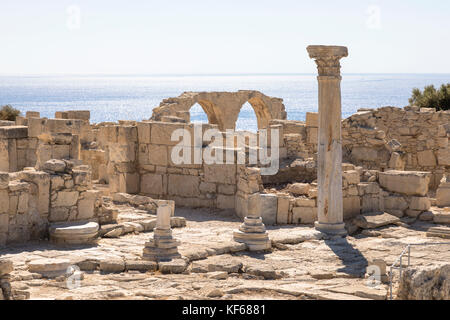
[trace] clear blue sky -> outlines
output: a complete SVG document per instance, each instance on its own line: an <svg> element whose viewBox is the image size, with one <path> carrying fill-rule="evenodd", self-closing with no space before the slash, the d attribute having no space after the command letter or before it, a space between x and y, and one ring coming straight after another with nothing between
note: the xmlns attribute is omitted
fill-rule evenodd
<svg viewBox="0 0 450 320"><path fill-rule="evenodd" d="M252 73L312 73L316 70L313 62L309 60L305 49L308 44L332 44L349 46L349 57L342 60L343 73L450 73L450 0L328 0L314 1L284 0L141 0L118 1L110 0L64 0L14 1L0 0L0 74L106 73L149 74ZM80 21L78 25L73 9L68 11L70 5L80 9Z"/></svg>

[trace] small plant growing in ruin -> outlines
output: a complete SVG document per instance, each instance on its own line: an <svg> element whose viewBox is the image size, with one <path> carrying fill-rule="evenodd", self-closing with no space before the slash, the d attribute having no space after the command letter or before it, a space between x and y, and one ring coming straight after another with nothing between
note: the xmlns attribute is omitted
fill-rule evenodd
<svg viewBox="0 0 450 320"><path fill-rule="evenodd" d="M4 105L6 106L2 106L0 110L0 120L2 120L15 121L16 117L20 115L21 112L10 105Z"/></svg>
<svg viewBox="0 0 450 320"><path fill-rule="evenodd" d="M432 85L424 87L423 93L419 88L414 88L412 92L412 96L409 100L410 104L425 108L436 108L436 110L450 110L450 83L442 84L438 90Z"/></svg>

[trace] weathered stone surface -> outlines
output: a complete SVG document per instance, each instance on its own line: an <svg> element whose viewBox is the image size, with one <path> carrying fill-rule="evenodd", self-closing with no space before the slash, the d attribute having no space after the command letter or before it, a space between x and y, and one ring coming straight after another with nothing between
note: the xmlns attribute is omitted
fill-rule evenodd
<svg viewBox="0 0 450 320"><path fill-rule="evenodd" d="M295 195L308 195L309 189L310 189L310 185L305 183L295 183L290 186L289 185L288 191Z"/></svg>
<svg viewBox="0 0 450 320"><path fill-rule="evenodd" d="M393 171L379 172L379 178L380 184L383 188L393 192L409 195L413 195L426 196L430 179L430 174L426 172L410 171L399 171L391 170Z"/></svg>
<svg viewBox="0 0 450 320"><path fill-rule="evenodd" d="M442 224L450 224L450 211L437 211L439 212L434 212L434 216L433 220L435 223Z"/></svg>
<svg viewBox="0 0 450 320"><path fill-rule="evenodd" d="M75 206L77 202L79 195L80 194L76 191L61 191L63 192L58 192L58 194L56 199L57 200L52 203L52 207L68 207Z"/></svg>
<svg viewBox="0 0 450 320"><path fill-rule="evenodd" d="M293 215L292 219L293 223L302 224L311 224L317 221L317 207L294 207L292 211Z"/></svg>
<svg viewBox="0 0 450 320"><path fill-rule="evenodd" d="M183 259L173 259L169 261L162 261L158 262L158 267L161 273L166 274L177 274L182 273L186 270L187 266L187 261Z"/></svg>
<svg viewBox="0 0 450 320"><path fill-rule="evenodd" d="M142 272L146 272L150 271L152 272L156 271L158 267L157 263L153 261L135 260L126 260L125 263L126 270L133 270Z"/></svg>
<svg viewBox="0 0 450 320"><path fill-rule="evenodd" d="M450 300L450 265L447 264L442 266L437 266L414 268L407 269L402 273L402 277L400 281L400 286L398 290L398 298L408 300Z"/></svg>
<svg viewBox="0 0 450 320"><path fill-rule="evenodd" d="M45 258L43 259L34 260L28 263L28 270L33 273L40 273L43 277L52 278L61 276L66 273L67 269L70 265L70 261L66 259L57 259Z"/></svg>
<svg viewBox="0 0 450 320"><path fill-rule="evenodd" d="M56 159L53 159L46 161L43 165L42 169L45 171L54 172L65 172L65 171L67 167L66 163L64 161Z"/></svg>
<svg viewBox="0 0 450 320"><path fill-rule="evenodd" d="M413 210L422 211L426 211L430 209L431 205L431 203L428 197L411 197L409 207L409 209Z"/></svg>
<svg viewBox="0 0 450 320"><path fill-rule="evenodd" d="M114 260L105 260L101 261L99 266L100 270L101 271L105 273L120 273L125 271L125 262L122 260L116 259Z"/></svg>
<svg viewBox="0 0 450 320"><path fill-rule="evenodd" d="M98 223L94 222L73 222L69 223L60 223L51 225L49 229L50 239L54 242L60 244L85 244L92 243L96 238L98 234L99 227Z"/></svg>
<svg viewBox="0 0 450 320"><path fill-rule="evenodd" d="M169 175L168 190L169 195L175 195L187 197L194 197L200 195L199 186L200 181L199 177L194 176L182 175Z"/></svg>
<svg viewBox="0 0 450 320"><path fill-rule="evenodd" d="M365 229L370 229L377 228L391 224L393 224L400 221L401 220L397 217L387 213L367 213L359 216L354 219L353 222L359 227Z"/></svg>
<svg viewBox="0 0 450 320"><path fill-rule="evenodd" d="M8 274L14 270L13 263L12 261L4 259L0 259L0 277L1 277ZM1 288L0 290L1 292Z"/></svg>
<svg viewBox="0 0 450 320"><path fill-rule="evenodd" d="M276 195L270 194L261 194L260 198L261 204L261 216L263 220L263 223L267 225L272 225L276 224L278 199Z"/></svg>

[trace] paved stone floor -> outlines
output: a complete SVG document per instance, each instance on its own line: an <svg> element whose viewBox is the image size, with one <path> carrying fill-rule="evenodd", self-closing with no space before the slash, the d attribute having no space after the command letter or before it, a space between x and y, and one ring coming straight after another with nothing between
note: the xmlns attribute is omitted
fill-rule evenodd
<svg viewBox="0 0 450 320"><path fill-rule="evenodd" d="M384 259L389 266L395 261L407 244L445 242L444 238L426 238L425 231L430 225L423 222L385 227L344 239L325 239L310 226L294 226L268 227L274 248L270 253L252 253L245 251L242 245L232 241L232 233L240 224L240 220L226 211L198 209L176 209L176 215L187 218L187 227L173 229L173 235L181 241L180 253L192 260L185 274L162 274L158 272L141 273L136 271L104 274L99 271L84 272L80 285L73 289L68 289L66 279L43 279L27 271L27 261L44 258L67 258L74 264L87 259L96 261L120 259L139 260L145 243L153 232L127 235L117 239L100 239L97 246L63 248L44 242L0 249L0 256L14 261L15 270L11 273L13 289L29 291L31 299L262 299L387 299L388 287L385 283L374 288L367 285L367 281L364 277L368 262L375 258ZM419 246L412 249L410 263L414 266L450 263L450 245L435 246Z"/></svg>

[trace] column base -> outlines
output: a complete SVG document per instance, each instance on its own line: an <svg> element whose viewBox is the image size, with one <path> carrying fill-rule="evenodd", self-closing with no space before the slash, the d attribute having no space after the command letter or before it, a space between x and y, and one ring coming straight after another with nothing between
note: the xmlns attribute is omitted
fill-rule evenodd
<svg viewBox="0 0 450 320"><path fill-rule="evenodd" d="M234 240L237 242L244 243L247 245L249 251L263 251L270 250L272 246L267 232L261 233L248 233L238 230L233 233Z"/></svg>
<svg viewBox="0 0 450 320"><path fill-rule="evenodd" d="M323 223L316 221L315 224L315 229L319 231L329 235L342 236L344 237L347 236L347 231L345 228L345 224L343 223L332 224L330 223Z"/></svg>

